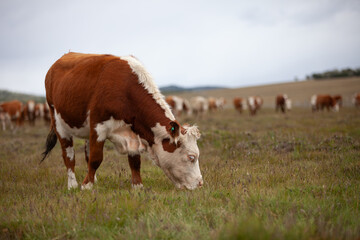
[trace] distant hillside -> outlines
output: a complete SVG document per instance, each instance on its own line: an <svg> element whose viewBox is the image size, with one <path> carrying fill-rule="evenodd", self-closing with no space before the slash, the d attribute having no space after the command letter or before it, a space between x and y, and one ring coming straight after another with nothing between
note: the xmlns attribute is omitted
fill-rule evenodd
<svg viewBox="0 0 360 240"><path fill-rule="evenodd" d="M45 97L33 95L27 94L17 93L5 90L0 90L0 102L15 100L18 100L22 102L25 102L29 100L33 100L36 102L43 102L45 101Z"/></svg>
<svg viewBox="0 0 360 240"><path fill-rule="evenodd" d="M178 92L191 91L195 91L210 90L219 89L223 89L226 87L210 86L203 86L188 88L186 88L174 85L168 85L170 86L160 87L160 91L164 93Z"/></svg>

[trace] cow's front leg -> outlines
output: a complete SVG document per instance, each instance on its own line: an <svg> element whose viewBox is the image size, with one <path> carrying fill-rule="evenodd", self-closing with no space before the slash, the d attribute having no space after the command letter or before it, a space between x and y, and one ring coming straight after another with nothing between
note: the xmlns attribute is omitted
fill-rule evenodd
<svg viewBox="0 0 360 240"><path fill-rule="evenodd" d="M86 140L85 143L85 148L84 146L85 152L85 159L87 164L88 164L90 155L90 147L89 140ZM94 182L97 183L97 178L95 173L94 178Z"/></svg>
<svg viewBox="0 0 360 240"><path fill-rule="evenodd" d="M62 150L62 154L66 168L67 168L68 182L68 189L77 188L78 184L76 179L74 170L75 164L75 155L73 147L73 142L72 138L66 139L68 138L61 138L58 134L58 138L61 145Z"/></svg>
<svg viewBox="0 0 360 240"><path fill-rule="evenodd" d="M95 178L95 173L98 168L100 165L103 159L103 151L104 141L97 141L97 138L97 136L90 137L89 151L90 153L88 160L88 173L84 180L82 184L81 189L91 189L93 186Z"/></svg>
<svg viewBox="0 0 360 240"><path fill-rule="evenodd" d="M140 171L141 163L140 155L128 155L128 159L131 170L132 178L132 187L135 188L139 188L143 187L142 180L140 175Z"/></svg>

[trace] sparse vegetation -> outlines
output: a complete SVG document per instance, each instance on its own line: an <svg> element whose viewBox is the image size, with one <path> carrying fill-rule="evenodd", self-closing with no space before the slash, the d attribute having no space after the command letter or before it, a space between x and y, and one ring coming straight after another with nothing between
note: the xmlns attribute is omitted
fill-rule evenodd
<svg viewBox="0 0 360 240"><path fill-rule="evenodd" d="M177 190L161 171L149 161L142 160L142 174L144 188L140 190L131 189L129 168L126 157L118 156L111 144L107 143L103 162L98 171L98 182L92 191L68 191L66 172L58 145L48 159L39 166L39 161L48 128L39 123L34 129L27 126L15 133L0 131L0 239L360 239L360 200L359 196L360 176L360 112L353 108L347 108L338 113L327 112L312 114L309 109L294 109L289 115L275 114L274 110L262 109L256 117L240 114L231 109L209 115L201 119L181 119L181 122L197 123L203 134L199 142L201 154L200 163L205 186L194 191ZM76 171L78 181L82 181L86 173L83 140L75 140L77 162Z"/></svg>

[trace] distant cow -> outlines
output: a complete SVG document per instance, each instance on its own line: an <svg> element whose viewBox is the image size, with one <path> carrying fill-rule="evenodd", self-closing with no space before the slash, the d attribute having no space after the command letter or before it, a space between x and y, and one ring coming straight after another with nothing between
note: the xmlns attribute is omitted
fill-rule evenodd
<svg viewBox="0 0 360 240"><path fill-rule="evenodd" d="M243 99L239 97L235 97L233 100L233 103L236 110L240 113L242 113L243 109Z"/></svg>
<svg viewBox="0 0 360 240"><path fill-rule="evenodd" d="M103 148L106 139L110 140L121 154L127 154L132 176L132 186L141 188L142 182L140 175L140 153L147 152L156 165L160 167L175 185L180 188L194 189L203 184L199 166L199 150L197 144L200 133L196 126L181 126L176 120L164 98L150 75L139 61L134 56L119 57L108 55L69 53L64 55L52 65L45 78L46 98L50 107L51 119L51 129L46 142L46 149L42 160L44 160L59 139L68 175L68 188L76 188L78 184L74 173L75 159L73 144L73 136L87 139L85 147L85 156L88 163L88 172L82 184L81 189L91 189L94 183L96 171L103 159Z"/></svg>
<svg viewBox="0 0 360 240"><path fill-rule="evenodd" d="M16 127L19 127L23 122L24 117L23 116L23 105L20 101L16 100L12 100L14 101L4 102L0 104L0 118L2 125L3 130L6 130L6 125L9 125L11 129L14 129L12 122L16 122Z"/></svg>
<svg viewBox="0 0 360 240"><path fill-rule="evenodd" d="M341 95L334 95L333 97L337 103L339 107L342 107L343 102L342 97Z"/></svg>
<svg viewBox="0 0 360 240"><path fill-rule="evenodd" d="M354 95L352 101L355 107L360 108L360 93L358 93Z"/></svg>
<svg viewBox="0 0 360 240"><path fill-rule="evenodd" d="M247 98L247 104L249 111L250 115L256 115L257 112L261 107L263 103L263 99L261 97L257 96L252 96Z"/></svg>
<svg viewBox="0 0 360 240"><path fill-rule="evenodd" d="M208 107L209 111L214 111L219 109L223 109L226 102L225 98L221 97L219 98L209 97L208 100Z"/></svg>
<svg viewBox="0 0 360 240"><path fill-rule="evenodd" d="M313 113L315 111L323 110L325 107L328 111L331 109L334 111L339 111L339 105L335 99L331 96L329 95L313 95L311 98L311 105Z"/></svg>
<svg viewBox="0 0 360 240"><path fill-rule="evenodd" d="M35 117L36 119L35 111L35 107L36 105L34 101L33 100L29 100L25 105L24 109L24 113L25 117L29 122L31 126L34 126L35 124Z"/></svg>
<svg viewBox="0 0 360 240"><path fill-rule="evenodd" d="M209 108L207 99L201 96L197 96L190 99L190 103L194 114L198 115L202 115L207 112Z"/></svg>
<svg viewBox="0 0 360 240"><path fill-rule="evenodd" d="M286 94L281 94L277 96L275 101L276 109L276 113L280 109L282 113L285 113L286 111L290 111L291 109L292 102L291 101Z"/></svg>
<svg viewBox="0 0 360 240"><path fill-rule="evenodd" d="M191 108L189 103L187 100L177 96L168 96L165 98L166 102L170 105L172 111L175 116L181 116L182 113L186 113L190 115L191 111Z"/></svg>

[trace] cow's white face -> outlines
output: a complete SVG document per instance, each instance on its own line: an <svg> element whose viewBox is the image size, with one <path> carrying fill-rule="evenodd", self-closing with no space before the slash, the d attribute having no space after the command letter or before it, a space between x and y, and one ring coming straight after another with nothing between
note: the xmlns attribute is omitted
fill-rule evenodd
<svg viewBox="0 0 360 240"><path fill-rule="evenodd" d="M199 149L197 145L197 141L200 137L200 133L196 126L189 127L185 125L183 133L179 132L180 134L176 139L177 143L176 143L168 138L156 141L152 148L155 155L155 162L178 188L186 188L192 190L203 185L203 181L199 166Z"/></svg>

